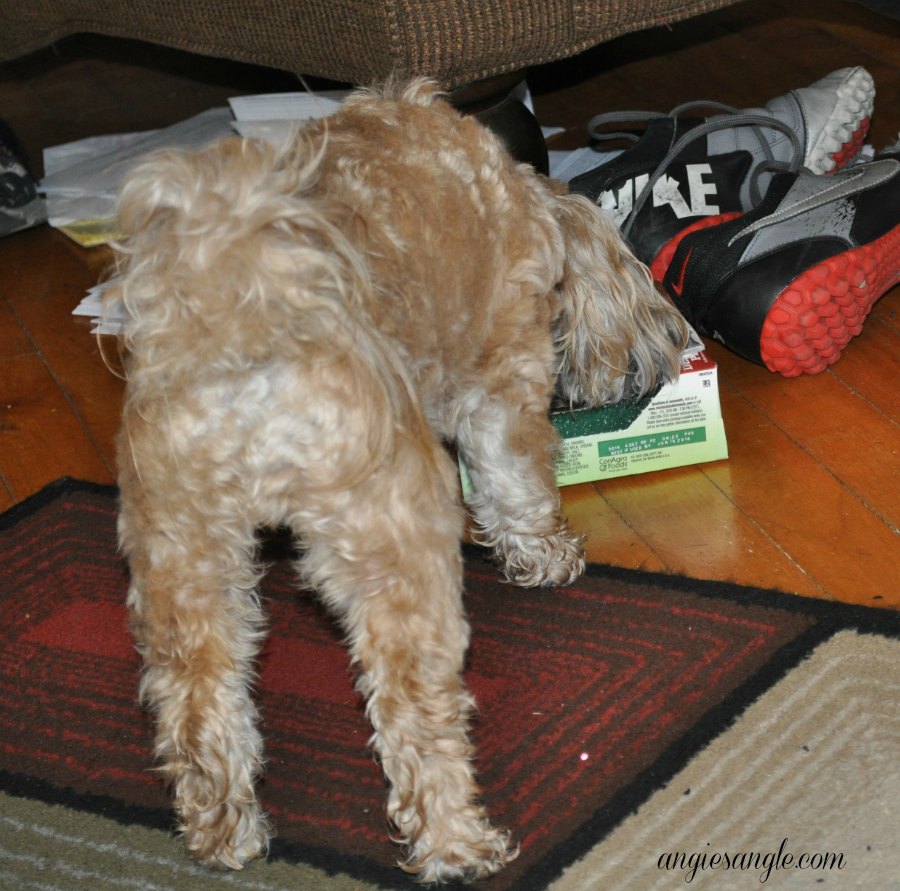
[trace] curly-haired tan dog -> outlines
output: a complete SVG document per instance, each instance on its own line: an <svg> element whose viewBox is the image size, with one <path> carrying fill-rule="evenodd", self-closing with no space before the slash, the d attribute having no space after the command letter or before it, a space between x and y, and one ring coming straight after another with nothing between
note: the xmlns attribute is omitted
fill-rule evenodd
<svg viewBox="0 0 900 891"><path fill-rule="evenodd" d="M422 81L354 95L335 116L304 128L283 148L233 138L196 153L167 152L146 161L128 179L121 198L121 285L113 293L124 302L127 390L120 441L121 543L131 565L130 611L145 665L141 691L158 722L156 752L171 786L186 845L197 861L236 869L265 850L270 829L253 792L263 752L249 687L265 622L257 595L257 529L286 524L303 544L299 570L343 624L374 732L374 746L389 782L388 816L407 853L403 866L423 881L468 880L492 874L516 853L506 832L493 828L479 802L466 726L474 704L460 677L470 632L462 610L460 541L464 524L454 467L440 440L454 441L468 463L476 493L470 505L481 541L493 548L510 581L522 585L566 584L583 569L582 550L563 522L550 459L557 440L547 415L554 384L572 402L597 404L644 392L676 373L684 328L600 210L509 158L491 133L438 99L432 86Z"/></svg>

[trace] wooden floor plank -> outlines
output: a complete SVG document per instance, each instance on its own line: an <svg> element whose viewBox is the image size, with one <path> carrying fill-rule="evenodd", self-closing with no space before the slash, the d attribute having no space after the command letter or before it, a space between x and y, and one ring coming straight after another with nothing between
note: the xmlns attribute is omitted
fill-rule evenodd
<svg viewBox="0 0 900 891"><path fill-rule="evenodd" d="M856 51L895 70L900 66L900 59L897 54L897 43L900 38L900 21L883 16L864 7L848 9L848 0L815 0L815 16L811 19L814 25L845 46L853 47ZM808 14L811 0L804 0L800 7ZM787 10L794 4L788 0L780 0Z"/></svg>
<svg viewBox="0 0 900 891"><path fill-rule="evenodd" d="M6 359L34 352L34 348L20 324L8 300L0 293L0 360ZM0 266L4 263L6 254L0 248Z"/></svg>
<svg viewBox="0 0 900 891"><path fill-rule="evenodd" d="M620 513L663 563L665 570L695 577L729 580L813 596L824 596L825 590L811 580L795 561L791 560L750 516L738 509L723 488L715 482L714 469L721 464L720 473L727 473L728 460L709 465L675 469L639 477L620 478L602 484L603 497ZM619 565L615 554L606 554L603 560Z"/></svg>
<svg viewBox="0 0 900 891"><path fill-rule="evenodd" d="M78 416L74 413L42 360L36 354L0 361L0 378L3 382L0 400L0 473L17 501L36 492L45 485L63 476L70 476L100 482L112 482L112 475Z"/></svg>
<svg viewBox="0 0 900 891"><path fill-rule="evenodd" d="M900 532L900 460L900 431L895 418L888 417L830 373L787 379L751 365L723 350L717 350L716 355L721 375L727 379L729 388L739 394L776 426L793 442L886 523ZM900 538L896 554L900 560Z"/></svg>
<svg viewBox="0 0 900 891"><path fill-rule="evenodd" d="M114 466L113 440L118 423L123 384L107 367L87 319L72 316L72 311L90 287L96 283L109 258L105 251L81 249L59 233L33 229L15 240L15 263L17 270L17 288L9 300L22 324L54 375L57 383L71 407L78 415L109 468ZM106 343L107 347L115 353L114 343Z"/></svg>
<svg viewBox="0 0 900 891"><path fill-rule="evenodd" d="M880 318L869 317L859 343L850 344L838 363L830 368L828 373L834 376L894 424L900 423L900 387L896 386L900 378L900 354L897 349L897 333ZM900 305L900 289L896 289L891 298Z"/></svg>
<svg viewBox="0 0 900 891"><path fill-rule="evenodd" d="M707 471L711 479L745 516L749 518L831 598L858 603L871 603L875 597L884 598L884 602L900 607L900 538L825 466L792 440L772 420L727 385L723 408L731 460Z"/></svg>
<svg viewBox="0 0 900 891"><path fill-rule="evenodd" d="M900 285L885 294L880 301L876 302L871 312L870 317L878 320L887 326L896 334L900 334Z"/></svg>
<svg viewBox="0 0 900 891"><path fill-rule="evenodd" d="M627 518L615 510L603 494L605 483L596 483L565 487L562 491L564 512L574 531L585 536L585 552L588 560L628 568L652 571L663 571L667 568L665 563L633 528Z"/></svg>

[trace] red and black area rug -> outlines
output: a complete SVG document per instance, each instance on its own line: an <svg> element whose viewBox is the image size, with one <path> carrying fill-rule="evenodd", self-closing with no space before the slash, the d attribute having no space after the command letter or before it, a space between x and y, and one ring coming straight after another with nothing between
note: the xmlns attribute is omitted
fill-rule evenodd
<svg viewBox="0 0 900 891"><path fill-rule="evenodd" d="M510 828L521 845L521 857L485 885L489 890L679 888L689 879L719 889L755 888L766 868L795 882L784 887L889 888L899 874L895 840L900 823L866 818L880 795L900 801L900 659L892 659L900 629L895 613L836 605L737 586L595 566L576 584L563 590L520 590L501 583L494 568L475 551L467 552L466 605L473 631L466 676L480 706L474 734L485 801L496 823ZM278 828L269 860L236 874L214 876L191 865L174 838L166 793L151 767L152 725L135 700L139 665L126 625L127 568L116 550L114 489L62 480L0 517L0 888L119 888L122 875L142 888L352 889L414 887L399 869L383 815L384 783L367 743L370 732L338 631L310 593L296 587L286 552L276 549L262 588L271 630L260 660L258 689L268 761L260 796ZM820 856L819 869L797 867L803 855Z"/></svg>

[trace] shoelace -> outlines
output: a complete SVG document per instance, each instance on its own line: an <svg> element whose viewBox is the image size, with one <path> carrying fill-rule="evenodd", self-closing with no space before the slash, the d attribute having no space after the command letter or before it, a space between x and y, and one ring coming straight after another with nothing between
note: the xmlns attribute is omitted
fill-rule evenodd
<svg viewBox="0 0 900 891"><path fill-rule="evenodd" d="M601 113L588 122L588 134L596 140L601 141L623 138L637 143L641 137L631 132L604 132L600 129L611 124L633 122L670 117L675 119L688 111L703 109L716 109L731 116L703 122L695 126L676 141L654 171L633 206L621 229L623 237L628 238L639 212L652 195L655 184L665 173L668 167L689 144L715 131L745 126L752 128L765 154L765 159L755 168L749 184L752 202L756 204L763 198L758 186L758 178L765 170L797 172L802 166L803 148L795 131L787 124L772 116L744 113L739 109L719 102L700 100L681 104L668 113L636 111ZM764 129L778 130L788 137L792 147L792 158L790 162L778 162L775 158L771 146L762 133Z"/></svg>

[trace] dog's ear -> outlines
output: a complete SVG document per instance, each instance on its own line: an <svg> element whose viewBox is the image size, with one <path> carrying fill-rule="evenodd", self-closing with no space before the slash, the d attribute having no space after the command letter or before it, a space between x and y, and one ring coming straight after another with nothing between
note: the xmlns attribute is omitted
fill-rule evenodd
<svg viewBox="0 0 900 891"><path fill-rule="evenodd" d="M581 195L567 194L556 197L556 215L562 230L566 248L565 271L557 292L560 304L554 331L558 365L558 386L562 396L572 404L594 406L647 394L664 380L674 379L678 374L681 352L687 339L686 323L674 307L656 290L646 266L638 261L624 242L612 218Z"/></svg>

